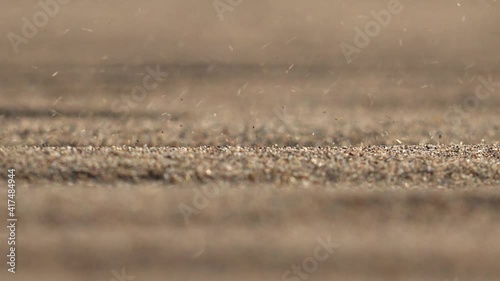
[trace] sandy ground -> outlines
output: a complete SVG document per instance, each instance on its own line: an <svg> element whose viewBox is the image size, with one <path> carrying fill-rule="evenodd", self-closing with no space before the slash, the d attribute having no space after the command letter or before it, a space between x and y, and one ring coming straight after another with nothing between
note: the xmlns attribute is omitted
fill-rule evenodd
<svg viewBox="0 0 500 281"><path fill-rule="evenodd" d="M0 275L7 280L384 280L498 280L500 222L499 197L500 178L499 119L495 117L495 102L485 104L453 124L443 114L448 104L460 99L456 96L425 96L430 105L407 104L380 93L372 104L369 98L356 104L344 91L338 92L338 102L281 94L285 108L247 93L247 100L238 97L237 83L227 82L226 92L186 92L183 83L177 85L174 104L161 103L161 91L125 115L106 108L117 94L112 91L95 99L59 95L17 96L2 100L0 169L15 168L18 191L18 273L14 276L3 271ZM315 251L328 240L329 251L320 248L321 260L312 261ZM255 87L269 87L269 80L254 78ZM225 88L220 80L212 78L214 87ZM2 189L1 196L7 198L6 189ZM400 107L391 111L391 103ZM6 242L0 248L6 253Z"/></svg>
<svg viewBox="0 0 500 281"><path fill-rule="evenodd" d="M146 148L119 147L87 148L64 147L60 148L41 148L17 147L0 150L0 155L9 166L1 165L4 170L14 168L18 170L16 177L20 180L37 181L47 180L56 183L86 181L108 183L118 181L160 181L168 184L216 182L220 181L232 183L273 183L280 184L299 183L303 185L341 183L383 183L396 186L431 184L441 187L457 188L475 185L500 184L500 150L498 145L457 145L443 146L423 145L421 146L385 146L308 148L248 147Z"/></svg>
<svg viewBox="0 0 500 281"><path fill-rule="evenodd" d="M23 264L14 280L40 279L45 280L113 280L114 273L124 271L140 280L162 280L167 277L176 280L282 280L283 275L294 266L303 266L305 259L313 257L316 249L327 242L327 250L320 250L322 258L317 267L305 273L311 280L337 279L348 280L495 280L499 273L497 263L500 250L498 245L499 199L498 186L474 185L468 188L454 190L434 188L430 185L397 188L389 184L363 184L287 185L279 188L274 184L253 183L185 184L172 186L157 182L123 183L119 185L53 183L31 185L20 179L18 192L19 208L19 262Z"/></svg>
<svg viewBox="0 0 500 281"><path fill-rule="evenodd" d="M17 274L7 273L7 231L0 231L0 280L100 280L105 281L178 280L499 280L500 238L500 86L498 21L499 3L492 1L400 1L404 8L348 63L338 44L353 43L356 28L364 28L376 12L387 9L389 1L301 1L297 0L245 1L220 18L210 1L199 3L173 0L125 1L70 1L15 50L7 34L22 34L24 16L30 21L41 8L33 1L3 3L0 20L0 116L0 217L7 218L7 169L16 168L18 229Z"/></svg>

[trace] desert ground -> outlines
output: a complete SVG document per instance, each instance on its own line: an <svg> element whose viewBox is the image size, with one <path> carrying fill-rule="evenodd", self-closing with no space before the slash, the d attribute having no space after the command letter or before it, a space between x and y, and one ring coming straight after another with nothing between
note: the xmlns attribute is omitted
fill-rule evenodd
<svg viewBox="0 0 500 281"><path fill-rule="evenodd" d="M495 1L399 1L399 9L349 61L339 46L344 42L355 46L357 30L376 20L374 15L389 9L395 1L310 1L288 0L192 2L175 0L123 1L59 1L48 14L37 2L4 2L0 16L0 126L0 216L5 220L0 232L1 280L80 280L84 281L199 280L500 280L500 69L499 4ZM8 273L8 169L15 169L16 195L16 274ZM23 35L25 19L32 22L36 14L47 13L47 21L28 36ZM13 33L24 39L18 45L12 44ZM221 14L213 4L231 8Z"/></svg>

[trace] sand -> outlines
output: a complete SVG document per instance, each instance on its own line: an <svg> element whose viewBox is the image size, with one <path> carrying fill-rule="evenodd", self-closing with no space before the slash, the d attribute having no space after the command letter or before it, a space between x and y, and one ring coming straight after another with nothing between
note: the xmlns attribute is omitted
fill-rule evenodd
<svg viewBox="0 0 500 281"><path fill-rule="evenodd" d="M7 36L11 33L22 34L23 17L30 21L41 8L34 3L5 3L0 14L0 33L5 40L0 45L0 134L0 217L7 218L7 169L15 169L17 228L17 274L7 273L7 221L0 232L1 280L100 280L104 281L175 280L499 280L500 250L500 125L498 3L491 1L430 2L401 0L403 9L348 61L339 47L342 43L354 44L356 30L373 20L373 13L387 8L389 1L244 1L220 18L210 0L203 3L173 0L68 2L33 35L14 49Z"/></svg>

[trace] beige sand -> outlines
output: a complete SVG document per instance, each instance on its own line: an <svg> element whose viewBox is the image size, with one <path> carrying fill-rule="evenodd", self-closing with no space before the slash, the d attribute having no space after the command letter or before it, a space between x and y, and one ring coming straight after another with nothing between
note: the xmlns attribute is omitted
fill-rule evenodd
<svg viewBox="0 0 500 281"><path fill-rule="evenodd" d="M1 280L100 280L104 281L179 280L499 280L500 276L500 195L500 115L499 60L499 3L494 1L400 1L404 8L348 64L338 44L353 43L356 27L363 28L373 17L370 12L386 9L389 1L314 1L282 0L244 1L220 20L211 1L124 1L73 1L59 7L59 12L15 53L7 37L10 31L21 35L24 16L30 21L40 9L34 1L3 3L0 18L0 129L0 214L6 218L7 168L16 168L18 229L18 274L6 273L7 231L0 230ZM311 260L319 246L332 241L326 258ZM133 92L135 87L143 87L152 68L155 73L145 93ZM302 273L292 273L296 265Z"/></svg>

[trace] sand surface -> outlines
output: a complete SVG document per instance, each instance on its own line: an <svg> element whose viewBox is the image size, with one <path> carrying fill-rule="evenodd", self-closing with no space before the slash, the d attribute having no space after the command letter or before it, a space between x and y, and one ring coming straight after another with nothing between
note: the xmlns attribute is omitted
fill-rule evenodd
<svg viewBox="0 0 500 281"><path fill-rule="evenodd" d="M373 20L373 13L387 8L390 1L310 1L288 0L244 1L220 18L210 1L116 1L72 1L59 7L58 12L16 51L7 36L11 33L22 34L23 16L30 21L41 8L33 1L3 3L0 19L0 109L0 217L7 218L7 169L15 169L17 216L17 274L7 273L6 261L8 232L0 226L0 280L99 280L106 281L175 280L500 280L500 132L499 3L495 1L401 1L403 8L349 63L339 47L341 43L354 44L355 31Z"/></svg>

